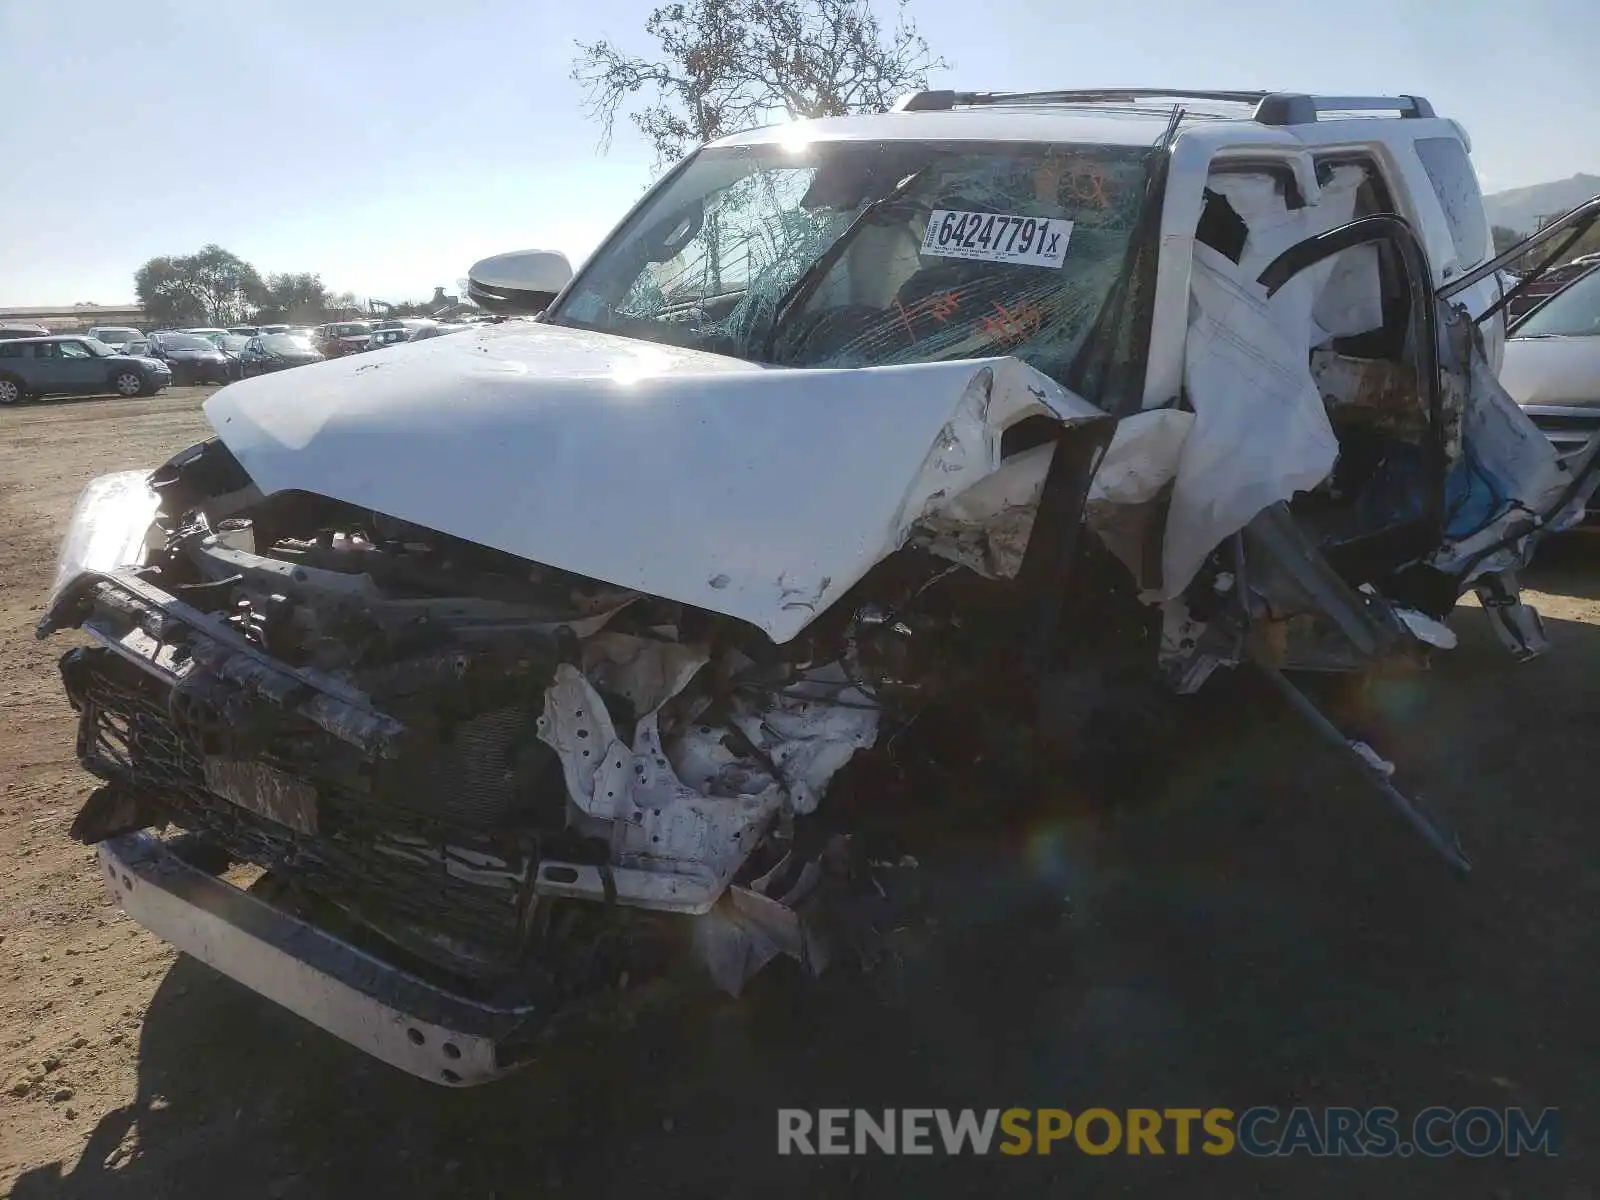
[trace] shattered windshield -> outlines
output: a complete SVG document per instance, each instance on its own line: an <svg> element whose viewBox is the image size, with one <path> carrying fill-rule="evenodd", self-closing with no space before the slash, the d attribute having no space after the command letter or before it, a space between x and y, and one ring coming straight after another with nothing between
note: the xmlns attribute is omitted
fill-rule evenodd
<svg viewBox="0 0 1600 1200"><path fill-rule="evenodd" d="M913 142L774 144L704 150L638 210L545 320L754 360L809 367L851 367L1011 354L1062 380L1126 265L1144 194L1146 147Z"/></svg>

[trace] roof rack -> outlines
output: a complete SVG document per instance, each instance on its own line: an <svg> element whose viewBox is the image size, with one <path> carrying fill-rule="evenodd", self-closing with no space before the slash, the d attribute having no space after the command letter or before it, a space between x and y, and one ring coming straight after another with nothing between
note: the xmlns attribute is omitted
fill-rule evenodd
<svg viewBox="0 0 1600 1200"><path fill-rule="evenodd" d="M893 111L929 111L988 105L1033 105L1110 103L1151 99L1219 101L1253 106L1252 119L1261 124L1280 126L1315 123L1323 112L1393 111L1403 118L1431 118L1436 115L1429 101L1420 96L1325 96L1291 92L1195 90L1178 88L1119 88L1111 89L1056 90L1029 92L959 92L952 90L930 90L904 95L893 107Z"/></svg>

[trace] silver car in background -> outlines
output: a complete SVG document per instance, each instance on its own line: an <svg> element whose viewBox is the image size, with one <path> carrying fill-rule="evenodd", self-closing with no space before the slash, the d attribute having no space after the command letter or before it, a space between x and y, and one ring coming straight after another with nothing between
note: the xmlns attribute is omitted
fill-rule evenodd
<svg viewBox="0 0 1600 1200"><path fill-rule="evenodd" d="M1550 438L1565 461L1576 456L1600 435L1600 263L1596 264L1512 327L1505 349L1500 382L1538 427ZM1588 513L1591 523L1599 515L1592 505Z"/></svg>

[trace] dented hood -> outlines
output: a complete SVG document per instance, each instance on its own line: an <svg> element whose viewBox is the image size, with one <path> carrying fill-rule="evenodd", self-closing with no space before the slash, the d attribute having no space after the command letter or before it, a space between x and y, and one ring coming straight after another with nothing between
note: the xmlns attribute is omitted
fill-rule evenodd
<svg viewBox="0 0 1600 1200"><path fill-rule="evenodd" d="M219 390L204 406L210 424L264 492L315 492L538 562L749 621L780 643L794 636L904 540L917 518L996 471L1001 429L1035 412L1072 420L1105 419L1099 411L1014 358L841 370L766 368L736 359L533 322L514 322L248 380Z"/></svg>

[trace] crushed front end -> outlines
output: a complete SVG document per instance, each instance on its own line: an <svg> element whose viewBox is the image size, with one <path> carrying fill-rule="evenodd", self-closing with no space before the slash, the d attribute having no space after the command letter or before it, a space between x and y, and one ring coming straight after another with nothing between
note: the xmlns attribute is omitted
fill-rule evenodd
<svg viewBox="0 0 1600 1200"><path fill-rule="evenodd" d="M134 880L118 900L182 877L184 894L202 901L224 885L195 876L196 864L255 863L289 886L293 905L266 905L257 917L278 922L305 914L301 939L328 943L367 963L340 1004L329 1002L325 977L311 993L334 1033L378 1023L421 1033L365 1045L397 1065L450 1082L473 1082L514 1064L544 1019L662 971L691 947L732 991L776 952L814 958L801 919L820 867L794 860L794 820L813 812L833 773L875 736L879 709L836 664L758 663L659 601L550 572L537 583L435 561L439 549L378 544L359 532L303 541L275 538L272 557L253 553L258 522L236 518L213 530L195 513L162 550L160 570L79 573L54 599L45 627L78 626L95 642L64 654L61 675L79 719L79 758L102 781L73 828L80 840L99 844L109 874ZM234 975L240 971L240 943L261 937L250 926L196 939L194 910L154 932ZM396 998L433 988L475 1019L470 1027L426 1032ZM470 1060L441 1061L417 1047L463 1045L473 1036L490 1039ZM272 937L243 959L252 987L261 961L294 953ZM184 833L176 853L141 831L170 825ZM456 597L429 586L449 576L470 586ZM349 1019L349 1004L377 1006L365 1022Z"/></svg>
<svg viewBox="0 0 1600 1200"><path fill-rule="evenodd" d="M816 617L781 643L750 622L554 567L309 491L263 493L223 441L201 443L154 473L106 477L87 492L64 544L62 568L38 633L77 627L91 642L63 654L60 671L79 720L78 757L102 782L75 821L73 836L100 847L102 868L120 903L157 935L393 1065L446 1085L481 1083L526 1061L550 1026L689 961L731 993L780 954L819 971L841 945L867 954L880 918L846 929L901 862L829 812L830 787L857 755L952 693L978 699L1006 653L1021 652L1017 604L1038 602L1014 577L1032 574L1023 551L1043 492L1072 531L1113 423L1086 409L1079 425L1051 417L1052 437L1024 451L982 442L991 461L954 511L927 481L959 478L963 441L981 423L958 404L877 564L831 605L797 580L781 603ZM264 885L246 893L217 877L231 863L264 868ZM1008 369L976 373L985 413L997 387L1034 377Z"/></svg>

